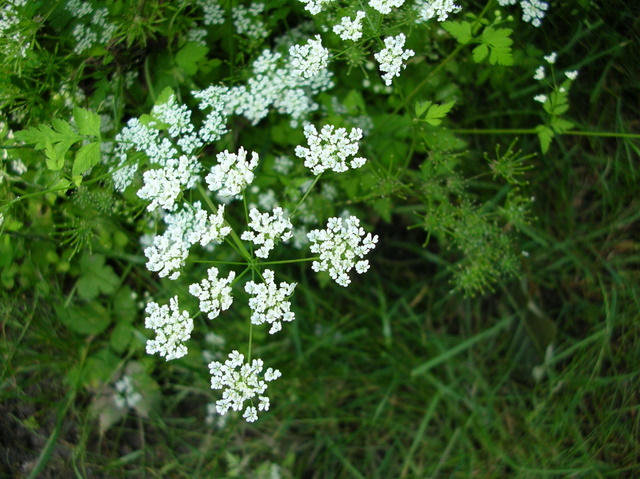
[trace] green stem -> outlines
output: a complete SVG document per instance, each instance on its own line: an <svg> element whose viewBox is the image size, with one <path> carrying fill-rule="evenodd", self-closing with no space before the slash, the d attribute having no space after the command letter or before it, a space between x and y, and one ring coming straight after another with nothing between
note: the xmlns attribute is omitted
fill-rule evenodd
<svg viewBox="0 0 640 479"><path fill-rule="evenodd" d="M317 175L312 184L307 190L303 196L294 209L290 216L292 218L299 207L304 201L310 192L319 180L323 173L319 173L321 174Z"/></svg>
<svg viewBox="0 0 640 479"><path fill-rule="evenodd" d="M538 132L534 129L448 129L449 132L461 134L537 134ZM640 139L640 134L609 132L600 132L578 131L567 131L555 134L559 136L581 136L600 137L623 138Z"/></svg>

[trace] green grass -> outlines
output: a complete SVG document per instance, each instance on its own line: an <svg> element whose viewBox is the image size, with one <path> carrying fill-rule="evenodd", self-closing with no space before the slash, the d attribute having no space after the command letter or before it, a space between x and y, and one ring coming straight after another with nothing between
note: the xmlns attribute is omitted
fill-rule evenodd
<svg viewBox="0 0 640 479"><path fill-rule="evenodd" d="M187 360L166 363L145 356L140 347L117 358L122 364L133 356L145 362L163 393L147 418L131 413L102 434L91 408L99 389L79 388L70 372L86 364L89 356L109 343L108 334L80 338L61 324L53 307L71 297L76 277L44 269L38 255L48 247L42 238L25 237L16 289L0 292L0 477L85 478L268 478L275 468L283 478L306 479L377 478L640 478L640 204L637 196L639 141L631 139L566 135L555 138L548 155L538 155L526 175L534 219L518 234L519 246L529 255L522 258L522 277L499 280L494 291L468 298L453 290L449 272L460 256L438 240L422 248L427 233L411 226L422 205L401 176L391 205L392 221L389 225L370 213L381 241L371 258L372 269L346 289L320 281L308 269L291 266L287 280L299 282L293 301L298 319L277 335L254 345L254 354L269 359L284 375L270 387L271 410L250 426L233 414L222 429L204 424L206 404L218 398L197 366L202 362L195 352ZM551 13L542 29L521 40L559 49L562 64L581 68L571 92L570 114L580 131L638 132L638 15L623 2L587 12L588 22L572 23L569 5ZM513 110L507 121L474 101L488 85L477 85L471 66L458 82L469 85L468 97L454 119L461 128L531 128L540 114L522 106L533 93L528 70L502 94L501 72L487 78L499 90L488 97L497 112ZM109 263L138 290L164 291L151 274L115 251ZM513 138L490 135L464 135L470 170L482 163L482 154ZM53 223L49 211L56 200L27 202L43 219L42 236ZM502 184L469 182L478 198L502 195ZM536 136L521 136L518 146L526 152L539 151ZM220 324L230 344L244 337L238 327Z"/></svg>

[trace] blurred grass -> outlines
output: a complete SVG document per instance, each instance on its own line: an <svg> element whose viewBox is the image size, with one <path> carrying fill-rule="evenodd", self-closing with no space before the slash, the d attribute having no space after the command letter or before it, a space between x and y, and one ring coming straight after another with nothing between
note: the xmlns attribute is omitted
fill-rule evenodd
<svg viewBox="0 0 640 479"><path fill-rule="evenodd" d="M39 477L78 477L181 478L266 477L275 464L284 478L463 478L640 477L640 433L640 279L639 208L637 191L639 143L622 139L571 137L560 137L548 156L538 158L531 180L536 221L524 231L522 249L528 252L522 279L505 282L492 294L470 300L451 293L444 266L432 251L419 248L424 239L418 232L403 229L411 222L397 211L392 226L379 226L380 245L372 259L372 270L347 288L321 287L309 272L294 276L300 283L294 299L298 316L288 331L257 350L284 374L271 390L272 410L252 426L235 417L221 431L204 424L205 404L215 399L204 380L180 365L158 371L157 379L165 393L160 412L144 420L132 415L100 437L94 419L87 413L91 395L80 392L58 423L58 413L74 388L65 381L66 373L81 360L86 345L59 325L49 306L49 298L33 293L15 297L3 293L0 392L0 449L4 449L0 472L27 478L50 437L58 438ZM553 45L566 44L566 63L582 69L572 94L571 114L585 131L639 131L637 20L632 7L604 6L594 11L593 31L566 22L564 10L551 13L537 40ZM546 352L530 333L531 324L555 339ZM496 138L472 138L471 149L482 153ZM496 98L496 111L506 111L513 98ZM536 139L522 138L524 151L536 151ZM483 118L485 128L499 127L500 118Z"/></svg>

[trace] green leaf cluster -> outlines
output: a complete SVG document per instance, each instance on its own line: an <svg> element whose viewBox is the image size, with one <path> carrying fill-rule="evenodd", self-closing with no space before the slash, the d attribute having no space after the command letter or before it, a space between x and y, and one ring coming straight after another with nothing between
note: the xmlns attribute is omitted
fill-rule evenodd
<svg viewBox="0 0 640 479"><path fill-rule="evenodd" d="M60 171L64 166L66 157L71 147L80 142L89 141L77 150L73 163L71 176L78 177L97 164L101 159L100 148L101 139L100 126L101 121L98 114L76 106L73 111L73 117L76 126L74 127L67 121L60 119L52 119L52 127L45 125L41 125L16 132L16 138L28 144L33 144L35 149L45 151L47 169L54 171Z"/></svg>

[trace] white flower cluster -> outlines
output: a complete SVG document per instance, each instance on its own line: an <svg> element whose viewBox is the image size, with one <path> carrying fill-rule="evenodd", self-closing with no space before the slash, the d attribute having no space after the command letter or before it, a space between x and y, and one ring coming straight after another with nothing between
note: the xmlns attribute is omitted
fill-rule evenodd
<svg viewBox="0 0 640 479"><path fill-rule="evenodd" d="M177 279L180 275L180 270L184 265L189 253L189 247L198 242L203 246L213 243L220 243L231 231L230 227L224 225L224 205L219 205L217 213L207 216L206 210L202 209L200 202L196 202L191 206L185 205L179 213L166 215L164 220L168 227L163 235L153 237L153 244L144 250L145 255L148 259L146 266L150 271L158 272L160 277L168 277L173 280Z"/></svg>
<svg viewBox="0 0 640 479"><path fill-rule="evenodd" d="M369 0L369 6L373 8L379 12L383 14L388 14L391 12L391 8L395 7L397 8L403 5L405 0Z"/></svg>
<svg viewBox="0 0 640 479"><path fill-rule="evenodd" d="M290 58L282 59L282 55L265 49L252 65L254 76L249 79L246 85L231 87L213 86L199 92L192 92L196 97L201 99L200 109L205 109L211 106L215 109L208 115L200 132L200 137L206 141L215 141L226 132L226 116L233 114L245 116L254 125L267 116L272 107L282 114L292 115L292 126L296 126L299 120L319 108L311 97L334 86L331 80L332 74L325 68L318 70L314 76L303 78L293 73L294 66ZM283 63L282 68L277 65ZM210 133L210 137L204 137Z"/></svg>
<svg viewBox="0 0 640 479"><path fill-rule="evenodd" d="M373 236L360 227L359 219L354 216L344 219L336 217L329 218L326 229L322 230L313 230L306 235L311 243L310 249L312 253L320 254L320 261L313 261L312 268L315 272L328 271L331 277L340 285L345 287L351 282L347 274L354 266L357 273L361 274L369 270L369 261L362 259L369 251L373 249L378 241L378 236Z"/></svg>
<svg viewBox="0 0 640 479"><path fill-rule="evenodd" d="M210 190L216 192L222 197L240 199L245 188L253 181L254 177L253 169L258 165L259 155L253 151L251 161L246 161L247 151L241 146L237 154L231 153L227 150L218 154L216 157L219 163L211 168L211 172L207 175L206 180Z"/></svg>
<svg viewBox="0 0 640 479"><path fill-rule="evenodd" d="M107 8L94 9L91 3L79 0L68 0L65 7L75 18L91 17L88 25L78 23L74 28L72 35L77 42L73 52L80 54L89 49L96 43L106 45L111 39L117 28L115 24L110 23L106 19L110 13Z"/></svg>
<svg viewBox="0 0 640 479"><path fill-rule="evenodd" d="M380 70L385 73L382 77L386 85L390 86L394 77L399 77L401 69L407 68L403 62L415 55L415 51L408 49L403 51L403 47L406 39L405 34L401 33L395 37L388 37L384 39L385 48L374 56L380 65Z"/></svg>
<svg viewBox="0 0 640 479"><path fill-rule="evenodd" d="M265 6L264 3L252 3L249 8L239 5L233 7L232 10L233 23L237 33L241 35L245 35L250 38L255 39L259 39L266 38L269 33L264 23L260 17L264 11Z"/></svg>
<svg viewBox="0 0 640 479"><path fill-rule="evenodd" d="M436 17L439 22L444 22L450 13L458 13L462 8L454 3L454 0L418 0L414 6L418 13L418 18L416 19L416 23L421 23L426 22Z"/></svg>
<svg viewBox="0 0 640 479"><path fill-rule="evenodd" d="M0 9L0 38L4 39L0 47L0 53L4 54L3 56L8 59L18 56L24 58L31 44L22 30L19 26L20 20L20 13L19 9L27 4L27 0L15 0L6 2L4 6Z"/></svg>
<svg viewBox="0 0 640 479"><path fill-rule="evenodd" d="M231 293L231 284L235 278L235 272L231 271L227 278L218 278L218 268L212 267L207 270L208 277L204 279L199 283L190 284L189 292L200 300L199 305L200 312L208 313L208 319L214 319L223 311L228 309L231 305L233 301Z"/></svg>
<svg viewBox="0 0 640 479"><path fill-rule="evenodd" d="M540 27L546 11L548 10L549 6L547 2L539 0L520 0L520 5L522 9L523 13L522 17L523 21L531 23L534 27ZM497 0L500 6L514 5L517 0Z"/></svg>
<svg viewBox="0 0 640 479"><path fill-rule="evenodd" d="M114 385L115 389L119 394L114 395L114 401L117 407L121 409L128 408L134 408L142 399L142 395L135 390L131 377L127 375L123 375Z"/></svg>
<svg viewBox="0 0 640 479"><path fill-rule="evenodd" d="M173 211L177 208L176 201L183 188L192 188L199 179L199 173L201 169L201 165L195 156L182 155L177 159L173 159L169 160L164 168L148 170L143 174L144 185L136 194L141 198L152 202L146 207L150 212L160 207L168 211Z"/></svg>
<svg viewBox="0 0 640 479"><path fill-rule="evenodd" d="M292 295L297 284L291 283L281 282L279 287L275 284L273 270L265 269L262 275L264 279L264 284L258 284L253 281L249 281L245 286L245 291L253 296L249 301L249 306L252 311L251 322L256 325L267 323L271 325L270 334L274 334L282 329L282 321L289 322L295 320L295 313L290 311L291 304L287 299Z"/></svg>
<svg viewBox="0 0 640 479"><path fill-rule="evenodd" d="M299 0L300 2L305 4L305 9L314 16L319 13L323 10L324 6L330 4L335 0Z"/></svg>
<svg viewBox="0 0 640 479"><path fill-rule="evenodd" d="M190 121L191 116L191 112L186 105L181 105L176 102L176 97L172 93L166 102L154 106L151 113L152 117L160 122L168 124L168 133L172 138L193 132L194 128Z"/></svg>
<svg viewBox="0 0 640 479"><path fill-rule="evenodd" d="M309 39L306 45L295 45L290 48L289 52L293 69L293 73L303 78L308 79L315 76L326 68L328 63L329 53L328 49L323 48L320 35L316 35L314 39Z"/></svg>
<svg viewBox="0 0 640 479"><path fill-rule="evenodd" d="M145 311L148 315L145 319L145 327L148 329L153 329L156 334L156 339L147 341L146 352L149 354L159 353L160 357L165 357L167 361L179 358L187 354L187 348L183 343L187 341L190 337L193 329L193 321L190 317L187 311L179 311L178 297L174 296L170 301L169 307L166 305L160 306L153 301L147 304Z"/></svg>
<svg viewBox="0 0 640 479"><path fill-rule="evenodd" d="M251 241L256 245L263 245L255 251L255 255L266 260L271 250L275 247L275 241L287 242L292 236L292 230L293 226L281 207L275 207L271 216L267 213L261 214L257 209L252 208L249 213L251 220L248 226L254 231L244 231L240 239L247 241Z"/></svg>
<svg viewBox="0 0 640 479"><path fill-rule="evenodd" d="M328 169L338 172L347 171L349 167L355 169L361 167L366 163L366 159L361 157L353 158L347 167L347 158L358 153L358 142L362 137L362 130L358 128L353 128L348 136L345 128L336 128L332 125L324 125L319 135L314 125L308 123L304 128L304 133L310 148L298 145L295 150L295 154L306 161L304 165L309 168L316 176Z"/></svg>
<svg viewBox="0 0 640 479"><path fill-rule="evenodd" d="M260 376L264 366L262 359L255 359L250 363L244 363L244 355L234 350L228 357L224 364L213 360L209 365L212 389L224 390L221 400L216 401L216 409L219 414L224 414L230 409L238 411L243 408L244 402L258 396L259 401L257 410L255 406L247 406L243 414L247 422L253 422L257 420L257 411L267 411L270 405L268 397L262 396L268 388L266 383L275 380L281 376L280 370L266 369L262 380Z"/></svg>
<svg viewBox="0 0 640 479"><path fill-rule="evenodd" d="M333 27L333 31L343 40L347 40L358 41L362 36L362 21L365 17L365 11L358 11L354 20L349 17L342 17L341 23Z"/></svg>
<svg viewBox="0 0 640 479"><path fill-rule="evenodd" d="M203 21L204 25L220 25L224 23L224 9L218 4L216 0L197 0L196 4L202 8L203 12Z"/></svg>

